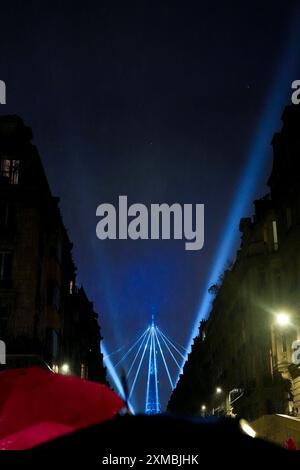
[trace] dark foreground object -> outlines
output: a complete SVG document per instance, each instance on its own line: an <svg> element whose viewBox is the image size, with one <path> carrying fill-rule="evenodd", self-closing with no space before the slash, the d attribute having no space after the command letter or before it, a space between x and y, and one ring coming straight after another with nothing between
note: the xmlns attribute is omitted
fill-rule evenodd
<svg viewBox="0 0 300 470"><path fill-rule="evenodd" d="M147 465L166 465L170 464L174 467L190 465L194 468L200 468L208 460L210 464L236 464L239 469L251 464L257 466L274 460L278 463L287 464L291 459L300 462L300 454L296 452L290 452L256 438L252 438L246 435L240 430L239 421L230 419L188 419L165 415L159 416L129 416L117 417L110 421L74 433L57 439L30 450L19 452L2 452L0 456L0 464L2 459L13 460L17 463L61 464L64 462L69 465L74 463L85 468L94 468L105 467L143 468Z"/></svg>

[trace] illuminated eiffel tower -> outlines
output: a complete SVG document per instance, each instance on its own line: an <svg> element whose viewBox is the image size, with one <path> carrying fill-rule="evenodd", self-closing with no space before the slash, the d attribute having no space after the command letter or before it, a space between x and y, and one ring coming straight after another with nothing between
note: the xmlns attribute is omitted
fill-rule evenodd
<svg viewBox="0 0 300 470"><path fill-rule="evenodd" d="M187 352L180 344L172 340L157 326L154 315L153 314L151 323L135 341L129 346L123 346L104 358L106 361L112 357L118 355L125 349L121 358L111 365L116 371L120 366L120 375L124 373L124 364L126 364L126 372L125 377L128 384L128 394L123 392L120 385L121 394L126 398L132 412L134 412L131 401L137 382L144 376L146 380L145 413L151 415L160 413L161 409L159 389L159 377L165 370L171 390L174 390L175 380L172 376L169 367L171 362L174 371L174 365L178 372L184 359L185 359Z"/></svg>
<svg viewBox="0 0 300 470"><path fill-rule="evenodd" d="M157 353L155 331L156 333L156 328L154 319L154 315L152 315L152 323L150 329L150 348L148 369L147 388L146 396L145 413L148 414L159 414L161 410L159 395L159 389L157 367Z"/></svg>

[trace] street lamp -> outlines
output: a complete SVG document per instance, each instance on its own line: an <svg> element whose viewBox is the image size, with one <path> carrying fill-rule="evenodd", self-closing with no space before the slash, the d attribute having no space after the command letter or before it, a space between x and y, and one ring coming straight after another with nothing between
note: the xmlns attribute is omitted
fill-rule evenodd
<svg viewBox="0 0 300 470"><path fill-rule="evenodd" d="M222 388L221 387L217 387L216 389L216 393L219 394L223 393L222 392Z"/></svg>
<svg viewBox="0 0 300 470"><path fill-rule="evenodd" d="M276 314L276 321L277 325L281 326L282 327L286 326L290 324L290 319L289 315L285 312L280 312Z"/></svg>
<svg viewBox="0 0 300 470"><path fill-rule="evenodd" d="M201 407L201 416L204 417L206 416L206 405L203 404Z"/></svg>
<svg viewBox="0 0 300 470"><path fill-rule="evenodd" d="M61 372L64 374L68 374L70 370L69 364L65 363L61 366Z"/></svg>

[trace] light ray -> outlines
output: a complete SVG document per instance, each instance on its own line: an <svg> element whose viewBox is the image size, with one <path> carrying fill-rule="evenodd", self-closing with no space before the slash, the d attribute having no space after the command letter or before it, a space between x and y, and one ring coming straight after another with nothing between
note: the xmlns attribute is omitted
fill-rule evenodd
<svg viewBox="0 0 300 470"><path fill-rule="evenodd" d="M147 332L149 330L146 330L138 339L130 348L124 355L114 366L114 368L118 367L119 364L126 359L131 352L134 348L139 342Z"/></svg>
<svg viewBox="0 0 300 470"><path fill-rule="evenodd" d="M182 353L173 343L161 330L159 330L161 334L166 340L183 359L185 359L185 357Z"/></svg>
<svg viewBox="0 0 300 470"><path fill-rule="evenodd" d="M164 354L162 350L160 342L158 338L158 336L156 331L155 329L155 334L156 338L159 348L161 356L162 357L166 372L171 386L172 390L174 389L173 381L172 381L171 377L166 361Z"/></svg>
<svg viewBox="0 0 300 470"><path fill-rule="evenodd" d="M143 345L147 338L147 336L145 335L140 345L133 361L127 374L126 374L128 379L131 372L138 357L139 353L143 346Z"/></svg>
<svg viewBox="0 0 300 470"><path fill-rule="evenodd" d="M140 361L135 377L129 394L129 398L130 398L134 390L136 383L141 367L146 351L150 336L150 332L148 335L147 341L145 345L143 353L141 358ZM149 330L148 328L147 332Z"/></svg>
<svg viewBox="0 0 300 470"><path fill-rule="evenodd" d="M292 21L293 23L291 27L286 49L282 55L282 57L274 74L276 78L270 88L270 92L265 103L264 111L261 115L253 141L249 151L247 163L241 176L234 199L225 224L223 234L220 240L208 279L201 297L199 308L190 335L187 346L187 354L181 366L177 380L182 372L185 361L193 343L194 338L198 335L198 329L201 320L207 318L209 312L211 307L211 296L208 292L209 287L216 283L223 271L229 256L238 238L238 227L240 218L244 216L248 205L251 201L255 192L256 186L265 163L273 133L274 133L279 122L280 114L283 110L285 104L290 101L291 84L297 75L299 64L299 48L300 42L299 11L295 9Z"/></svg>
<svg viewBox="0 0 300 470"><path fill-rule="evenodd" d="M123 387L119 378L115 370L109 357L106 353L106 349L104 345L102 343L102 350L105 355L106 359L104 361L105 365L107 368L109 374L114 383L119 394L125 401L126 398L124 392ZM136 414L133 407L128 399L127 403L128 407L132 414Z"/></svg>
<svg viewBox="0 0 300 470"><path fill-rule="evenodd" d="M158 334L159 334L166 347L168 350L174 361L180 370L180 365L170 349L164 338L161 334L159 330L158 329Z"/></svg>

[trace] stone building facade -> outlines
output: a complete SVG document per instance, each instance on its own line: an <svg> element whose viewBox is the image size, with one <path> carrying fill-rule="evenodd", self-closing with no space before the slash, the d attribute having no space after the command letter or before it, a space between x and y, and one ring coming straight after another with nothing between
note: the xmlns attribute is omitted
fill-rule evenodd
<svg viewBox="0 0 300 470"><path fill-rule="evenodd" d="M71 372L84 377L105 381L105 373L100 347L101 336L96 314L83 289L76 288L76 270L72 257L72 245L70 241L59 210L59 199L52 196L38 151L32 143L32 132L18 116L0 116L0 339L6 341L8 358L12 363L29 364L35 361L40 361L58 371L62 364L67 364Z"/></svg>
<svg viewBox="0 0 300 470"><path fill-rule="evenodd" d="M251 419L270 413L282 413L300 415L300 368L294 363L292 342L300 338L300 106L288 106L282 115L283 129L273 137L273 166L268 183L270 194L254 202L255 212L253 217L240 220L241 244L234 263L224 274L218 285L211 290L215 293L209 318L201 322L200 328L182 375L169 403L169 409L193 413L237 413Z"/></svg>

